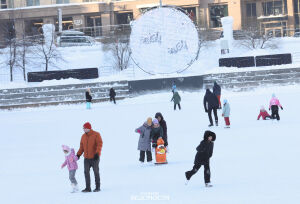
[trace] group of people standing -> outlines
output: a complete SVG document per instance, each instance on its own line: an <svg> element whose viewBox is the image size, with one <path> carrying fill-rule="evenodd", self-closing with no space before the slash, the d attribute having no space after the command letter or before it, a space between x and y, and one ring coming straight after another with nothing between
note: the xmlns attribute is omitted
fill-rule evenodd
<svg viewBox="0 0 300 204"><path fill-rule="evenodd" d="M157 147L157 139L162 138L164 142L164 146L168 148L168 146L167 125L162 114L159 112L155 114L155 118L153 119L150 117L146 118L148 119L143 123L143 125L136 129L135 132L139 133L138 149L140 152L140 156L139 161L143 164L145 160L145 153L147 157L147 162L150 163L152 162L152 154L151 150Z"/></svg>
<svg viewBox="0 0 300 204"><path fill-rule="evenodd" d="M84 192L91 192L90 168L92 168L94 173L96 187L92 192L100 192L100 179L99 166L101 153L103 142L100 133L93 130L91 124L88 122L83 125L83 129L84 133L81 138L80 147L76 155L75 154L75 150L65 145L62 145L62 148L65 155L65 160L61 167L61 168L68 167L69 173L69 178L71 182L72 192L77 192L78 190L77 181L75 177L76 171L78 168L77 162L80 158L83 153L84 155L84 171L86 186L87 187L81 191Z"/></svg>
<svg viewBox="0 0 300 204"><path fill-rule="evenodd" d="M221 100L221 87L216 83L218 82L214 82L213 91L212 93L210 90L211 89L206 89L206 93L204 97L203 102L204 108L206 113L208 113L209 123L210 121L209 127L213 126L214 125L212 117L212 112L213 112L215 120L215 125L218 126L218 116L217 111L218 109L222 109ZM225 123L225 128L229 128L230 126L230 122L229 118L230 114L230 106L227 99L224 99L223 102L223 107L222 116L224 117Z"/></svg>
<svg viewBox="0 0 300 204"><path fill-rule="evenodd" d="M85 93L86 101L86 109L91 109L92 97L91 89L89 88L88 88ZM110 101L111 102L113 101L115 105L116 103L116 98L115 100L116 94L116 93L114 89L115 88L111 88L109 93Z"/></svg>

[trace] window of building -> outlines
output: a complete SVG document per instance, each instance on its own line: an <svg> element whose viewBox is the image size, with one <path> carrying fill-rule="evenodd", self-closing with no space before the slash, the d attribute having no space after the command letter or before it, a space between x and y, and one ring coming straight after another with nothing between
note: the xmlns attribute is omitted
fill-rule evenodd
<svg viewBox="0 0 300 204"><path fill-rule="evenodd" d="M43 21L42 19L36 19L34 20L25 20L25 35L28 36L38 35L42 33L42 29Z"/></svg>
<svg viewBox="0 0 300 204"><path fill-rule="evenodd" d="M88 34L87 35L95 37L100 36L102 33L102 27L101 16L86 16L86 26L89 28L84 32Z"/></svg>
<svg viewBox="0 0 300 204"><path fill-rule="evenodd" d="M5 9L9 6L7 6L7 1L5 0L1 0L0 3L0 7L1 9Z"/></svg>
<svg viewBox="0 0 300 204"><path fill-rule="evenodd" d="M83 0L83 2L99 2L101 0Z"/></svg>
<svg viewBox="0 0 300 204"><path fill-rule="evenodd" d="M182 8L187 16L193 21L196 21L196 8L194 7L184 7L186 8Z"/></svg>
<svg viewBox="0 0 300 204"><path fill-rule="evenodd" d="M256 17L256 3L247 3L246 6L246 11L247 17Z"/></svg>
<svg viewBox="0 0 300 204"><path fill-rule="evenodd" d="M133 18L133 13L131 12L129 13L117 13L115 14L116 18L116 24L129 24L131 20L132 22Z"/></svg>
<svg viewBox="0 0 300 204"><path fill-rule="evenodd" d="M294 5L295 21L295 27L297 32L299 32L300 30L299 31L300 27L300 0L294 0Z"/></svg>
<svg viewBox="0 0 300 204"><path fill-rule="evenodd" d="M39 6L40 4L40 0L26 0L26 5L29 6Z"/></svg>
<svg viewBox="0 0 300 204"><path fill-rule="evenodd" d="M210 19L210 27L212 28L221 27L221 18L224 17L228 16L228 5L211 5L210 7L209 5Z"/></svg>
<svg viewBox="0 0 300 204"><path fill-rule="evenodd" d="M65 4L70 3L70 0L56 0L56 4Z"/></svg>
<svg viewBox="0 0 300 204"><path fill-rule="evenodd" d="M272 1L268 2L264 2L262 3L264 16L276 15L283 14L283 2L281 1Z"/></svg>

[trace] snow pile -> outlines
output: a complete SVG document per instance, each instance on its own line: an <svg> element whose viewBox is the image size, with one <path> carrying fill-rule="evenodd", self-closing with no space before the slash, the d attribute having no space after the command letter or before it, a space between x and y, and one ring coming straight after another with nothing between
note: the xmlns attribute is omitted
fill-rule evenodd
<svg viewBox="0 0 300 204"><path fill-rule="evenodd" d="M132 23L132 30L130 38L130 46L132 50L132 57L139 67L151 73L173 73L183 69L193 62L197 55L198 51L198 34L195 26L189 17L184 13L174 8L161 7L148 11Z"/></svg>

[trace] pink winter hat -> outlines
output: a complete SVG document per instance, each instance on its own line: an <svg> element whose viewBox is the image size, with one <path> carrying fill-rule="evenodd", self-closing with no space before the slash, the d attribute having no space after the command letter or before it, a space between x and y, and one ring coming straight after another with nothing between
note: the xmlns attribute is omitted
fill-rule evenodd
<svg viewBox="0 0 300 204"><path fill-rule="evenodd" d="M67 145L62 145L62 148L64 151L68 151L69 153L70 149Z"/></svg>

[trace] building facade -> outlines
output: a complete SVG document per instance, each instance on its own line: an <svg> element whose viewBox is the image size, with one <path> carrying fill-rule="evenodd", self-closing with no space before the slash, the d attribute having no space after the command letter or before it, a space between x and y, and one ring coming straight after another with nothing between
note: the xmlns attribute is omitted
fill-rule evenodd
<svg viewBox="0 0 300 204"><path fill-rule="evenodd" d="M76 29L80 29L92 36L96 36L109 34L111 27L115 25L126 25L133 19L138 18L145 10L159 5L159 0L121 0L117 1L109 0L0 0L0 30L0 40L8 36L6 35L14 35L19 38L23 36L35 35L41 33L41 28L44 23L49 23L54 24L58 30L58 9L62 9L63 19L63 30ZM234 19L233 30L240 30L252 26L256 26L263 32L271 32L277 36L282 36L291 35L296 30L300 29L299 26L300 17L299 0L162 0L163 5L172 5L180 7L186 12L199 28L206 29L221 29L221 25L220 18L231 15Z"/></svg>

